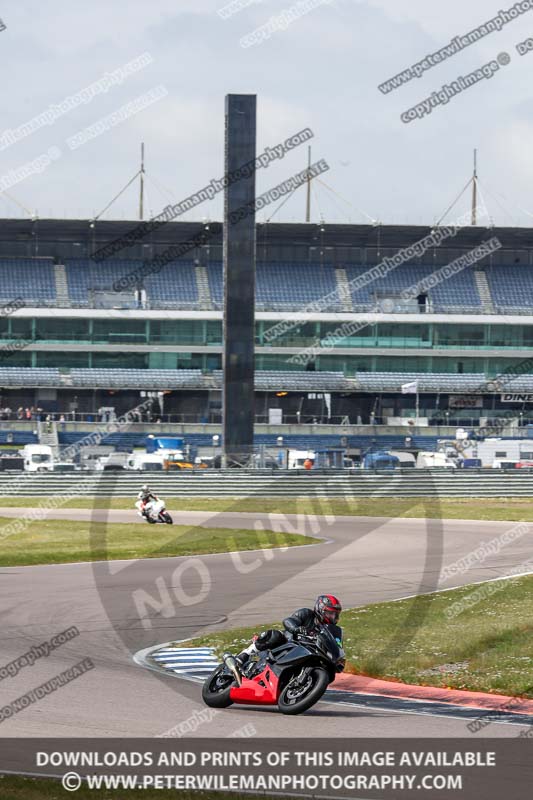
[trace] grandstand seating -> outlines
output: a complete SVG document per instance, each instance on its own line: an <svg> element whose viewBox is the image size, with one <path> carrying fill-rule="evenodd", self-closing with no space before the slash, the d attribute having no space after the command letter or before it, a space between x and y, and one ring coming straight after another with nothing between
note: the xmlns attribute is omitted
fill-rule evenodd
<svg viewBox="0 0 533 800"><path fill-rule="evenodd" d="M519 377L507 379L506 375L502 375L499 379L500 385L505 392L533 393L533 375L524 375Z"/></svg>
<svg viewBox="0 0 533 800"><path fill-rule="evenodd" d="M112 291L114 283L140 266L143 262L124 259L107 260L101 263L97 263L90 259L68 259L65 264L69 297L73 306L86 307L92 305L91 290Z"/></svg>
<svg viewBox="0 0 533 800"><path fill-rule="evenodd" d="M0 431L0 444L3 445L22 446L28 444L35 444L39 442L38 434L27 430L12 431ZM11 454L8 449L5 454Z"/></svg>
<svg viewBox="0 0 533 800"><path fill-rule="evenodd" d="M347 278L350 286L354 308L358 311L364 311L376 304L376 299L389 292L394 296L411 287L416 287L426 278L434 272L435 268L429 266L407 265L401 265L393 269L385 276L376 280L372 279L369 284L356 289L358 279L372 268L359 265L347 265L346 270ZM430 300L430 308L436 312L447 312L451 310L463 311L468 310L480 313L482 309L482 303L476 286L473 269L469 268L458 273L450 279L441 282L426 292Z"/></svg>
<svg viewBox="0 0 533 800"><path fill-rule="evenodd" d="M522 266L510 265L508 266L492 266L485 269L495 309L500 312L523 313L527 308L530 314L533 307L533 270Z"/></svg>
<svg viewBox="0 0 533 800"><path fill-rule="evenodd" d="M259 310L280 311L302 308L327 298L322 310L335 312L345 310L339 293L335 268L329 264L273 262L259 262L257 266L256 305ZM53 262L52 258L2 258L0 262L0 302L8 302L19 295L29 305L50 307L58 304ZM116 281L139 269L144 262L140 260L114 258L98 264L89 258L65 259L68 296L73 307L90 307L98 304L93 292L111 292ZM194 260L170 262L158 272L146 276L143 283L147 293L148 308L200 308L200 298ZM401 265L393 269L385 276L369 282L366 286L355 288L353 282L372 268L354 263L343 265L351 291L354 312L362 312L374 308L377 300L387 296L398 297L403 290L417 285L436 270L432 265ZM505 313L530 313L533 305L533 270L524 265L484 266L495 311ZM429 311L448 313L455 312L483 313L484 308L475 279L475 267L469 267L429 289ZM221 261L206 264L208 291L213 309L221 309L223 301L223 270Z"/></svg>
<svg viewBox="0 0 533 800"><path fill-rule="evenodd" d="M138 259L109 259L98 264L89 258L71 258L65 260L68 298L64 296L58 301L53 258L1 258L0 263L0 304L20 297L29 305L49 307L70 305L80 308L98 307L99 303L109 305L111 300L96 297L95 293L113 292L115 282L141 268L144 262ZM525 265L510 265L483 266L491 296L482 303L475 278L475 266L463 270L427 290L429 301L428 311L447 313L481 313L492 305L497 313L529 314L533 305L533 269ZM336 270L334 265L297 262L257 262L256 306L260 311L285 311L321 303L316 309L332 312L347 310L338 287ZM353 311L360 312L372 310L380 299L399 296L403 290L416 286L436 270L432 265L403 264L391 270L387 275L355 289L354 282L370 270L370 266L352 263L343 265L351 292ZM143 279L149 308L172 308L199 309L201 305L197 273L193 260L172 262ZM202 298L202 309L206 304L206 293L210 298L210 307L214 310L221 309L223 301L223 270L221 261L206 264L207 291Z"/></svg>
<svg viewBox="0 0 533 800"><path fill-rule="evenodd" d="M68 372L54 368L0 367L0 387L54 387L63 386L87 388L156 390L179 389L221 389L223 372L219 370L204 375L200 369L126 369L104 368L73 368ZM473 392L486 384L487 378L481 373L466 373L462 374L444 373L357 372L355 378L346 378L342 372L296 372L280 370L257 370L255 374L255 389L260 391L344 392L357 389L367 392L401 391L402 384L418 381L420 391L448 393ZM514 377L500 377L503 391L533 393L533 374Z"/></svg>
<svg viewBox="0 0 533 800"><path fill-rule="evenodd" d="M59 386L61 382L59 369L55 368L4 367L0 367L0 386L39 387L55 387Z"/></svg>
<svg viewBox="0 0 533 800"><path fill-rule="evenodd" d="M107 260L102 263L96 263L90 259L70 259L65 263L69 296L74 306L87 307L93 305L94 301L91 295L93 291L112 291L115 282L140 269L144 263L140 260L124 259ZM159 308L172 307L195 307L198 302L198 291L193 261L176 263L172 261L159 271L146 276L143 281L149 300L149 304Z"/></svg>
<svg viewBox="0 0 533 800"><path fill-rule="evenodd" d="M92 388L92 387L111 388L132 388L150 390L158 390L201 387L203 383L201 371L192 369L177 370L131 369L102 369L94 368L90 369L74 368L70 372L72 386Z"/></svg>
<svg viewBox="0 0 533 800"><path fill-rule="evenodd" d="M470 373L458 374L442 373L430 373L366 372L357 372L356 377L357 385L361 390L371 392L380 392L387 391L400 392L402 385L418 381L419 391L424 392L440 392L445 393L472 392L479 388L484 386L487 380L483 373ZM533 385L533 376L531 380Z"/></svg>
<svg viewBox="0 0 533 800"><path fill-rule="evenodd" d="M197 281L193 262L180 261L167 264L158 272L148 275L144 280L144 286L147 292L150 307L164 308L179 307L185 308L189 307L193 308L198 305L199 297Z"/></svg>
<svg viewBox="0 0 533 800"><path fill-rule="evenodd" d="M347 379L342 372L301 372L256 370L255 375L255 390L260 391L274 391L278 390L291 391L316 391L320 392L343 391L354 387L353 380ZM222 387L222 371L213 371L213 376L218 387Z"/></svg>
<svg viewBox="0 0 533 800"><path fill-rule="evenodd" d="M322 266L313 264L277 263L262 263L257 266L256 293L256 306L263 310L284 310L304 307L325 298L324 305L320 310L337 311L342 310L337 289L336 277L334 268L330 265Z"/></svg>
<svg viewBox="0 0 533 800"><path fill-rule="evenodd" d="M492 380L481 373L466 373L460 374L377 372L357 372L356 377L356 384L359 389L366 392L400 392L402 385L417 381L420 392L455 393L473 393L486 391L490 393L494 390L494 386L502 391L512 393L533 393L533 375L524 375L513 378L504 374Z"/></svg>
<svg viewBox="0 0 533 800"><path fill-rule="evenodd" d="M22 258L14 259L2 258L0 262L0 302L4 303L12 301L20 296L28 305L45 306L54 306L56 302L56 292L53 265L53 259L49 258L27 259Z"/></svg>
<svg viewBox="0 0 533 800"><path fill-rule="evenodd" d="M115 282L142 268L144 261L129 259L113 259L97 264L91 259L69 259L65 263L69 295L73 305L80 307L88 307L94 304L93 291L112 291ZM142 281L146 290L150 305L157 308L196 307L198 303L198 290L193 262L189 261L169 262L160 271L149 274Z"/></svg>
<svg viewBox="0 0 533 800"><path fill-rule="evenodd" d="M218 310L222 308L223 302L223 267L222 262L210 262L207 266L207 270L209 289L213 306L214 309Z"/></svg>
<svg viewBox="0 0 533 800"><path fill-rule="evenodd" d="M9 368L1 367L0 372L0 386L50 386L55 387L65 385L70 387L115 389L132 388L144 390L191 389L220 389L222 385L222 371L219 370L205 376L200 369L125 369L103 368L72 368L69 373L61 372L56 368ZM260 391L278 390L297 391L317 391L321 392L344 391L354 387L353 380L345 378L342 372L300 372L278 371L257 371L255 375L256 389ZM68 374L68 383L61 380Z"/></svg>
<svg viewBox="0 0 533 800"><path fill-rule="evenodd" d="M322 310L341 311L342 307L337 290L335 270L330 264L324 266L306 263L275 263L265 262L257 264L256 283L256 306L259 310L272 311L280 311L304 307L327 297L327 302ZM223 273L221 262L208 264L208 279L213 305L217 309L222 307L223 293Z"/></svg>

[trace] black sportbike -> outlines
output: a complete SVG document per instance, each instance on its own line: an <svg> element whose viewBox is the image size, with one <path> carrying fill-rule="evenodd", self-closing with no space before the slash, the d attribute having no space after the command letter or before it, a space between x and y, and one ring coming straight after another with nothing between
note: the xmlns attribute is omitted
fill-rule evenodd
<svg viewBox="0 0 533 800"><path fill-rule="evenodd" d="M266 705L277 705L281 713L294 715L304 712L320 699L328 686L345 667L345 656L342 644L342 631L337 625L322 625L315 633L301 634L282 645L260 653L256 661L249 661L241 668L237 660L230 654L225 654L222 662L206 680L203 686L202 697L206 705L217 708L224 708L233 704Z"/></svg>

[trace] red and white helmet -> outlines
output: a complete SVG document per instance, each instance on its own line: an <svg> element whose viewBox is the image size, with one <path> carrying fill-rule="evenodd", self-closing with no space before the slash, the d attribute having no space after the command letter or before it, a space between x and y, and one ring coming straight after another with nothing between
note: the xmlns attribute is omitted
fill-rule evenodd
<svg viewBox="0 0 533 800"><path fill-rule="evenodd" d="M342 606L338 598L333 595L320 595L315 602L314 611L315 615L322 624L337 624L342 610Z"/></svg>

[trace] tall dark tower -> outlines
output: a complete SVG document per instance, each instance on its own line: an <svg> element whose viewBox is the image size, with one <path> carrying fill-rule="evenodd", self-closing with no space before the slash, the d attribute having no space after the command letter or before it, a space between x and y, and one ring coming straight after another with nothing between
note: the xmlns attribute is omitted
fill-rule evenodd
<svg viewBox="0 0 533 800"><path fill-rule="evenodd" d="M254 423L254 346L256 234L255 227L255 170L248 170L249 174L236 180L231 177L241 166L254 162L256 155L256 95L227 95L225 113L225 175L230 177L224 198L224 237L223 241L224 283L223 439L226 464L246 462L252 452ZM236 213L245 206L247 212L242 219L235 221Z"/></svg>

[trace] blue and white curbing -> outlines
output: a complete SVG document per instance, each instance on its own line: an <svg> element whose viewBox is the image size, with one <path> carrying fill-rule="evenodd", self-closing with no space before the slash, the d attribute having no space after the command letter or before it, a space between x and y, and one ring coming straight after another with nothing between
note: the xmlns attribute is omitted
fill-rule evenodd
<svg viewBox="0 0 533 800"><path fill-rule="evenodd" d="M364 692L338 689L327 689L322 703L354 707L361 709L368 709L374 712L381 710L390 713L397 713L441 717L466 721L476 721L480 716L480 708L460 706L453 704L421 699L392 697ZM161 673L170 675L201 684L220 662L213 648L205 647L179 647L180 643L167 642L137 652L134 656L134 661L141 666ZM211 709L211 714L205 711L195 711L191 717L160 736L166 737L179 737L196 731L200 724L210 721L218 711ZM493 723L532 726L524 735L530 736L530 730L533 730L533 717L519 714L495 712L484 715ZM257 733L252 725L239 729L229 736L253 736Z"/></svg>
<svg viewBox="0 0 533 800"><path fill-rule="evenodd" d="M221 662L211 647L188 647L172 646L168 643L137 652L134 658L136 662L144 666L151 666L159 671L172 673L179 677L202 684L205 679L216 667Z"/></svg>

